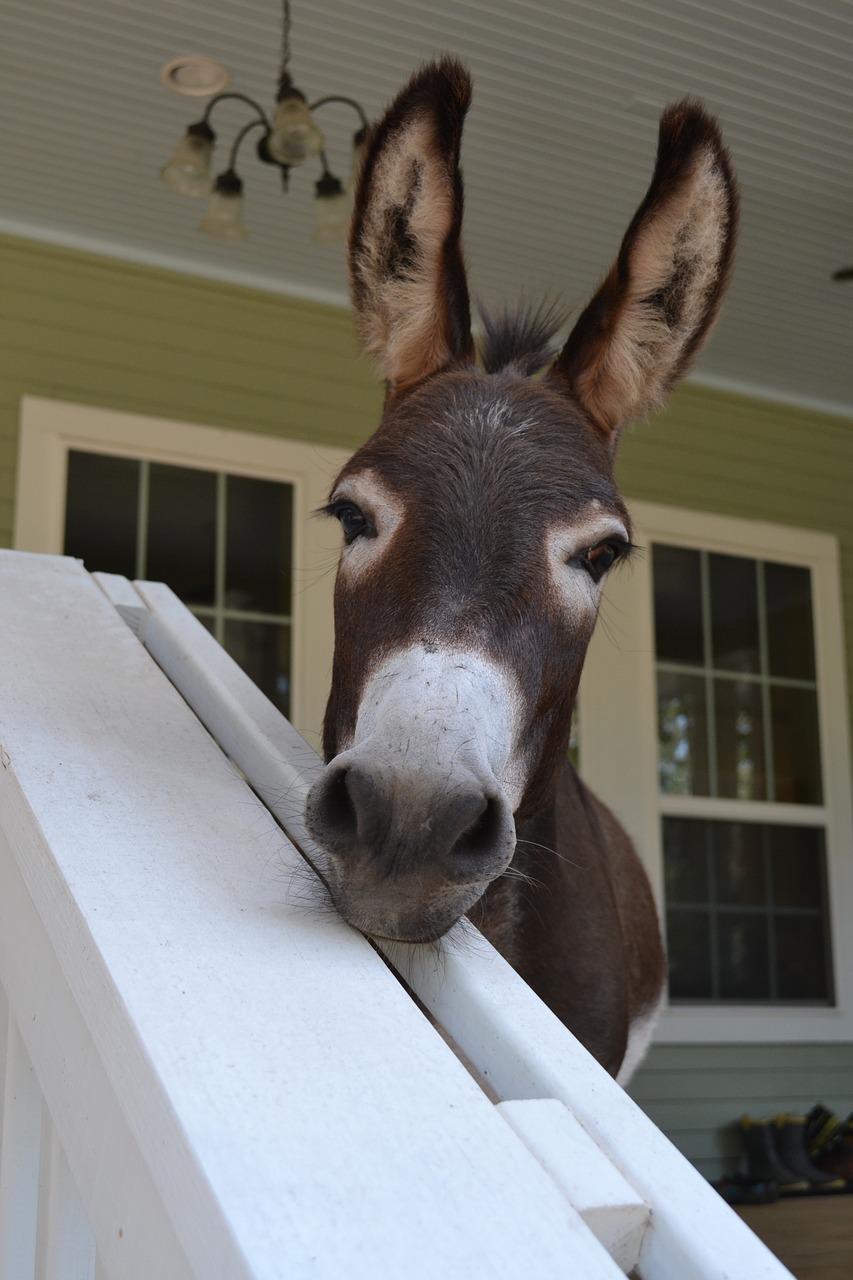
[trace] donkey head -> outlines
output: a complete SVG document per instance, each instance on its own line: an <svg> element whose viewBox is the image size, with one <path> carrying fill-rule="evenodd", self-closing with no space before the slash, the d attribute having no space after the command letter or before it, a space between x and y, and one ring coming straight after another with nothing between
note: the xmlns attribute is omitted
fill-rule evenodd
<svg viewBox="0 0 853 1280"><path fill-rule="evenodd" d="M308 827L328 857L328 887L341 914L364 932L388 938L429 941L445 932L509 866L515 848L515 821L545 805L566 749L573 703L606 572L631 551L631 525L611 472L615 444L624 425L658 405L699 348L718 310L732 255L736 200L730 164L715 124L696 103L682 102L663 113L655 174L613 266L543 379L531 380L548 355L549 324L534 314L488 326L482 368L476 366L460 240L463 195L458 153L471 85L464 68L447 58L416 73L372 133L359 185L350 248L352 291L363 347L375 357L388 388L383 422L337 477L326 511L341 523L344 543L335 591L336 648L324 740L327 767L308 797Z"/></svg>

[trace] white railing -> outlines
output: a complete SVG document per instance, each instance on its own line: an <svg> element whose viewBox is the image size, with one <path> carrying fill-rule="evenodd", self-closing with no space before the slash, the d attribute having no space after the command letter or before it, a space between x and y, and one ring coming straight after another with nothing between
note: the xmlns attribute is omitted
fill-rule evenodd
<svg viewBox="0 0 853 1280"><path fill-rule="evenodd" d="M440 1034L373 946L319 904L304 857L318 857L301 824L302 800L319 765L316 756L166 588L102 575L97 583L73 560L0 552L0 1275L5 1280L184 1280L258 1280L311 1277L619 1277L633 1268L645 1280L727 1277L776 1280L789 1275L482 938L442 953L402 946L387 955L444 1033Z"/></svg>

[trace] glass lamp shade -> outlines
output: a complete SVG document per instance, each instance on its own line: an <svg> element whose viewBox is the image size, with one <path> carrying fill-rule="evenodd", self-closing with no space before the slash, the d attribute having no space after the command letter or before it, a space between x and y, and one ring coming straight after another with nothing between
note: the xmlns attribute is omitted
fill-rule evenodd
<svg viewBox="0 0 853 1280"><path fill-rule="evenodd" d="M314 205L315 211L315 220L313 238L315 244L324 245L344 242L347 232L352 211L352 200L349 192L345 191L340 181L330 173L325 173L317 182L315 186L316 193Z"/></svg>
<svg viewBox="0 0 853 1280"><path fill-rule="evenodd" d="M209 126L202 122L190 126L170 159L160 172L163 181L172 190L184 196L199 197L208 194L211 188L211 155L215 136Z"/></svg>
<svg viewBox="0 0 853 1280"><path fill-rule="evenodd" d="M304 98L297 89L284 89L279 98L270 134L266 140L266 149L277 163L288 166L299 165L324 150L325 141L323 135L314 122Z"/></svg>
<svg viewBox="0 0 853 1280"><path fill-rule="evenodd" d="M217 177L204 217L199 225L198 230L211 237L226 241L241 241L246 239L246 234L243 224L243 183L232 170Z"/></svg>

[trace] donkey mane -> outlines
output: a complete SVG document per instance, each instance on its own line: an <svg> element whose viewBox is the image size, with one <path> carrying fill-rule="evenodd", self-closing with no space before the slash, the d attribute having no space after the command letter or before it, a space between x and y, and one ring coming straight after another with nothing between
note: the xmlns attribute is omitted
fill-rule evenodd
<svg viewBox="0 0 853 1280"><path fill-rule="evenodd" d="M567 321L569 312L558 303L545 301L537 305L527 302L492 313L481 304L477 306L483 333L478 345L481 365L486 373L493 374L511 368L524 376L531 376L552 362L558 351L553 339Z"/></svg>

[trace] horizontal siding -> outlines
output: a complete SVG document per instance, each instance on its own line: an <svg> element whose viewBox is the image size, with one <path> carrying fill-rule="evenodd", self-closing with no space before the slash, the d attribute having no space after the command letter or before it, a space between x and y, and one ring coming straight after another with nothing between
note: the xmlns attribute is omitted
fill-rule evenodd
<svg viewBox="0 0 853 1280"><path fill-rule="evenodd" d="M356 446L377 424L382 395L371 368L357 353L351 316L344 310L0 236L0 498L0 545L11 545L18 422L21 396L28 394L330 445Z"/></svg>
<svg viewBox="0 0 853 1280"><path fill-rule="evenodd" d="M770 1044L762 1045L655 1045L630 1085L630 1093L646 1113L709 1179L742 1168L743 1151L737 1123L739 1116L764 1117L786 1112L803 1115L818 1101L842 1117L853 1111L853 1044Z"/></svg>

